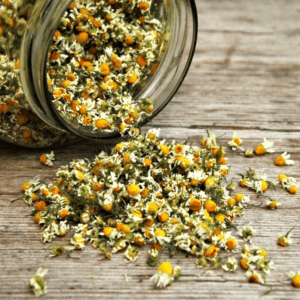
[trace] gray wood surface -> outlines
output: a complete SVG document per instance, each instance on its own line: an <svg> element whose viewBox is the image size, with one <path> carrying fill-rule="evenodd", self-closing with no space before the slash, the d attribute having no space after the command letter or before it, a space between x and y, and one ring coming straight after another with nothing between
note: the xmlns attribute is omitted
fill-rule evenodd
<svg viewBox="0 0 300 300"><path fill-rule="evenodd" d="M300 84L300 2L296 0L197 0L199 23L199 38L194 60L189 73L175 98L145 129L152 127L161 128L161 138L183 140L189 137L196 145L200 145L200 141L207 128L219 135L226 134L219 142L225 147L234 130L244 141L244 148L250 148L262 141L264 137L274 141L276 153L249 159L227 149L227 157L232 167L228 178L238 180L237 172L243 172L249 167L267 174L270 180L275 180L279 173L284 172L299 179L300 153ZM249 284L241 268L235 275L219 270L212 275L201 275L202 270L196 268L194 258L176 257L170 260L176 264L178 258L184 275L194 275L182 277L171 286L163 290L154 290L149 280L155 271L146 264L147 247L142 248L142 255L135 263L127 264L122 254L114 255L111 261L101 261L101 256L90 246L73 254L71 260L65 257L51 258L45 251L46 246L40 242L40 229L30 218L31 208L20 200L11 204L11 200L21 195L20 188L22 183L35 177L36 173L20 169L16 165L40 171L54 173L55 169L75 158L93 157L99 152L100 146L81 142L73 146L65 146L55 150L57 157L54 169L41 166L37 158L45 151L18 148L1 142L0 147L1 172L0 177L0 220L0 299L35 299L28 291L28 281L39 267L50 269L47 276L48 294L42 299L241 299L257 299L270 289L266 286ZM257 232L252 242L268 250L268 254L274 261L275 267L268 279L268 285L272 285L273 291L262 299L300 299L300 291L292 287L285 274L291 270L300 271L300 231L299 220L300 195L292 196L279 189L267 195L276 195L282 204L278 210L273 211L260 207L250 207L236 222L238 229L250 223ZM285 249L276 244L278 234L286 232L295 225L293 244ZM295 165L281 168L274 165L276 155L287 150L295 161ZM236 191L242 191L250 196L253 201L259 203L252 192L240 188ZM52 174L39 174L40 178L51 180Z"/></svg>

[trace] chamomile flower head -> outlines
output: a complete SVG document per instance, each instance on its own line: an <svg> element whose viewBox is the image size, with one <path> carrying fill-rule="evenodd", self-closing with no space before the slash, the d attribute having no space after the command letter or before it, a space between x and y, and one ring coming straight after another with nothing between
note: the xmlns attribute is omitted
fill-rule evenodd
<svg viewBox="0 0 300 300"><path fill-rule="evenodd" d="M228 143L228 144L231 148L231 149L235 151L236 150L237 150L238 148L243 149L240 147L242 143L242 140L238 137L237 137L235 133L233 133L233 137L232 138Z"/></svg>
<svg viewBox="0 0 300 300"><path fill-rule="evenodd" d="M294 161L289 159L290 158L290 154L287 154L287 152L284 152L284 153L278 156L275 160L275 165L279 166L290 165L294 164Z"/></svg>
<svg viewBox="0 0 300 300"><path fill-rule="evenodd" d="M217 146L216 137L214 133L207 131L207 134L203 136L203 138L201 142L202 147L207 149L210 150L216 147Z"/></svg>
<svg viewBox="0 0 300 300"><path fill-rule="evenodd" d="M267 208L271 209L275 209L279 207L278 206L282 205L281 204L277 199L270 199L266 201L266 204Z"/></svg>
<svg viewBox="0 0 300 300"><path fill-rule="evenodd" d="M41 163L47 166L52 167L53 167L53 162L55 159L55 155L53 151L49 154L42 154L39 159Z"/></svg>
<svg viewBox="0 0 300 300"><path fill-rule="evenodd" d="M35 296L38 297L42 296L42 295L46 294L47 290L47 285L45 280L44 279L45 276L48 272L48 270L40 268L39 268L36 273L35 276L32 277L29 282L29 287L32 292L34 292Z"/></svg>
<svg viewBox="0 0 300 300"><path fill-rule="evenodd" d="M137 260L139 256L139 250L137 248L130 246L129 246L124 254L125 256L129 261L133 262Z"/></svg>
<svg viewBox="0 0 300 300"><path fill-rule="evenodd" d="M292 229L288 231L285 235L281 234L278 237L278 245L282 246L283 247L290 246L288 245L292 244L292 240L291 238L292 232L294 229L293 227Z"/></svg>
<svg viewBox="0 0 300 300"><path fill-rule="evenodd" d="M200 257L196 262L196 266L200 268L205 267L206 267L208 263L205 257Z"/></svg>
<svg viewBox="0 0 300 300"><path fill-rule="evenodd" d="M226 188L230 191L234 191L236 188L236 184L235 184L231 181L227 186Z"/></svg>
<svg viewBox="0 0 300 300"><path fill-rule="evenodd" d="M256 231L249 226L244 226L241 233L240 234L245 241L249 241L250 243L251 239L256 232Z"/></svg>
<svg viewBox="0 0 300 300"><path fill-rule="evenodd" d="M244 156L249 158L253 157L253 149L249 149L245 151Z"/></svg>
<svg viewBox="0 0 300 300"><path fill-rule="evenodd" d="M221 267L226 271L232 272L236 272L237 266L237 262L235 258L231 257L227 260L227 263Z"/></svg>
<svg viewBox="0 0 300 300"><path fill-rule="evenodd" d="M238 246L238 243L235 237L231 236L229 236L226 240L225 245L225 249L228 251L235 251Z"/></svg>
<svg viewBox="0 0 300 300"><path fill-rule="evenodd" d="M291 283L294 287L299 288L300 288L300 271L298 271L298 273L291 271L288 273L288 277L291 279Z"/></svg>
<svg viewBox="0 0 300 300"><path fill-rule="evenodd" d="M159 288L161 288L165 287L169 285L176 279L180 277L181 273L181 269L177 266L173 267L171 263L167 261L165 261L158 266L156 274L149 280L153 282L154 282L155 286Z"/></svg>
<svg viewBox="0 0 300 300"><path fill-rule="evenodd" d="M264 281L261 275L257 272L253 270L249 269L246 273L247 278L250 283L259 283L264 284Z"/></svg>
<svg viewBox="0 0 300 300"><path fill-rule="evenodd" d="M262 155L268 153L272 153L275 151L272 149L274 142L269 141L265 138L264 137L264 142L260 144L257 145L254 151L256 155Z"/></svg>

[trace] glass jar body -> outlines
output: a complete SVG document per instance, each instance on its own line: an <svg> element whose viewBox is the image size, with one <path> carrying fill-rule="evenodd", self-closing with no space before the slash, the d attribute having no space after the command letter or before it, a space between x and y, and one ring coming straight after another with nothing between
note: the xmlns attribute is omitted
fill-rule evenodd
<svg viewBox="0 0 300 300"><path fill-rule="evenodd" d="M42 122L43 126L49 127L57 137L56 143L62 141L70 133L85 138L101 140L120 136L118 132L102 132L91 130L63 118L56 110L53 104L47 85L47 64L48 54L50 46L53 41L53 36L65 11L72 1L46 0L38 0L35 4L24 34L20 57L21 64L20 72L23 92L30 111L34 112L34 122ZM164 41L164 52L159 67L153 76L148 80L146 85L135 93L135 98L150 98L153 102L153 114L144 118L139 122L138 126L142 126L161 111L172 98L181 84L187 72L193 56L197 37L197 14L195 5L193 0L174 0L172 1L166 0L164 1L157 1L157 7L156 11L157 15L164 23L165 32L167 37ZM51 145L50 141L44 146ZM15 143L24 144L18 141Z"/></svg>

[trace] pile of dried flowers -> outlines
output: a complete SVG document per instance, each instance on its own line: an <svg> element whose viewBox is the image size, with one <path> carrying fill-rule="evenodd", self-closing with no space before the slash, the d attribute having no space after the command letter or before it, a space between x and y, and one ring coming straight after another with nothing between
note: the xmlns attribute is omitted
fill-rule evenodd
<svg viewBox="0 0 300 300"><path fill-rule="evenodd" d="M231 196L227 188L225 179L229 169L224 149L217 145L215 135L209 132L202 142L203 149L190 145L188 141L179 144L175 142L168 143L158 138L159 131L152 129L144 136L132 127L131 132L135 137L116 145L110 155L102 151L94 160L73 160L69 165L59 168L56 175L56 181L48 184L38 180L24 183L22 189L25 193L25 202L34 206L32 214L36 223L43 226L41 237L42 242L52 242L56 236L64 236L72 229L71 245L66 247L57 245L52 248L52 255L68 254L75 249L83 249L89 241L107 258L111 258L112 253L123 251L128 261L135 261L139 255L138 247L150 244L147 263L151 266L156 266L160 261L160 254L165 248L172 257L178 250L198 257L197 267L205 267L210 261L213 268L222 266L222 259L219 255L221 249L233 254L237 252L238 240L232 234L233 222L236 217L243 215L243 210L249 203L249 197L242 194ZM246 226L240 234L246 243L243 248L240 265L245 269L250 282L263 282L273 263L263 248L247 245L255 231ZM167 285L180 276L180 268L172 268L166 262L158 267L157 273L152 279L160 288ZM223 267L225 270L235 272L238 262L231 256L227 262Z"/></svg>
<svg viewBox="0 0 300 300"><path fill-rule="evenodd" d="M61 115L70 122L75 122L93 129L107 132L118 131L123 134L134 124L153 113L152 101L148 99L133 99L133 95L146 84L148 78L156 72L165 46L163 42L168 39L168 35L164 34L163 23L155 18L156 4L151 0L100 1L88 0L78 0L71 3L54 35L54 41L50 49L48 65L48 81L49 89L53 95L53 103Z"/></svg>
<svg viewBox="0 0 300 300"><path fill-rule="evenodd" d="M4 138L9 141L32 146L46 146L62 142L66 139L66 135L51 128L40 120L32 111L24 95L21 85L19 75L20 62L19 61L21 39L28 19L31 13L33 1L28 0L16 1L0 0L0 137Z"/></svg>

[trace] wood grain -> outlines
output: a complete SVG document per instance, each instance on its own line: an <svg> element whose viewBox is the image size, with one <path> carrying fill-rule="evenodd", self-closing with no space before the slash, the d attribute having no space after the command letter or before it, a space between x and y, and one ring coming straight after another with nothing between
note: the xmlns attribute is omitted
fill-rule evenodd
<svg viewBox="0 0 300 300"><path fill-rule="evenodd" d="M300 180L299 170L300 160L300 98L300 59L300 2L295 0L197 0L199 23L199 39L193 63L184 83L170 104L144 130L152 127L161 128L161 138L183 140L188 137L196 145L200 145L200 140L206 129L210 129L220 136L226 134L219 141L225 147L234 130L244 141L244 149L252 148L266 137L274 142L276 153L249 159L227 149L227 155L231 168L229 179L236 181L238 172L243 172L249 167L266 174L270 180L276 180L277 175L283 172ZM88 142L82 142L72 146L65 146L55 150L57 158L54 168L42 167L37 160L42 150L29 150L1 143L0 148L1 171L0 176L0 270L0 299L35 299L28 291L27 282L39 267L50 269L47 277L48 293L43 299L152 299L258 299L269 290L268 286L248 284L243 271L239 269L237 274L229 274L221 270L215 271L213 275L202 275L202 270L196 268L195 259L177 255L170 261L181 265L184 276L165 290L154 290L149 280L155 271L145 263L148 247L141 248L142 255L137 262L130 264L126 263L122 254L114 255L111 261L102 261L100 255L89 245L83 252L75 252L70 259L63 257L52 259L45 251L46 246L40 242L40 229L30 218L31 208L21 201L9 202L21 195L20 187L23 182L37 176L50 181L55 169L75 158L93 157L102 149L109 149L110 145L101 145ZM257 232L252 242L268 250L268 254L274 261L275 267L268 279L268 285L272 285L273 290L265 299L300 299L299 291L291 286L285 275L289 270L300 271L300 227L296 227L293 236L294 244L284 249L275 244L278 235L299 224L300 208L298 195L292 196L279 189L267 195L276 195L282 204L277 211L266 210L264 206L248 208L243 216L236 221L238 229L250 223ZM295 165L281 168L274 165L275 156L287 150L295 161ZM250 196L253 203L261 203L251 191L239 188L236 192L243 192ZM18 166L35 170L41 174L18 168Z"/></svg>

